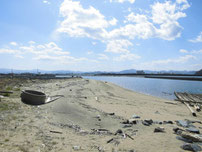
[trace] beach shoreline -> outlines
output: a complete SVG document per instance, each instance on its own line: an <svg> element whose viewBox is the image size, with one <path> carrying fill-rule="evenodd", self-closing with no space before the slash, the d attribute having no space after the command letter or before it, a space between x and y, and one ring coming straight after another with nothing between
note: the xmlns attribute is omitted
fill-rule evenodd
<svg viewBox="0 0 202 152"><path fill-rule="evenodd" d="M171 151L175 152L182 151L180 147L184 142L176 139L176 135L173 131L173 128L178 127L175 121L187 119L202 122L202 113L199 112L197 117L193 117L188 109L182 103L139 93L129 90L108 82L78 78L73 79L35 80L28 80L22 85L12 84L13 88L17 88L13 96L2 98L0 104L8 106L0 111L0 119L1 123L0 128L2 131L0 134L0 151L88 151L164 151ZM53 102L47 104L35 106L27 105L21 102L20 96L20 90L32 89L43 92L50 96L59 95L64 96ZM154 133L155 127L163 127L166 132L160 133ZM122 130L129 137L124 137L121 135L114 135L118 130ZM147 126L143 124L143 120L153 120L152 125ZM122 122L132 119L135 119L134 124L126 125ZM201 133L200 123L193 123ZM134 116L135 115L140 117L133 118ZM166 122L173 122L171 123L164 123Z"/></svg>

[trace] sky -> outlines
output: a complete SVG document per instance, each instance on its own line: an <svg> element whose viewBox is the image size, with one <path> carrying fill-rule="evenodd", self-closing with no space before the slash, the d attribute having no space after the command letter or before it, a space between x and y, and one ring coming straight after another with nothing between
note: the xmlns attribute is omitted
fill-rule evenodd
<svg viewBox="0 0 202 152"><path fill-rule="evenodd" d="M202 69L202 6L202 0L56 0L0 0L0 68L4 68L24 70L36 69L47 70L62 70L85 71L119 71L128 69L147 70L198 70Z"/></svg>

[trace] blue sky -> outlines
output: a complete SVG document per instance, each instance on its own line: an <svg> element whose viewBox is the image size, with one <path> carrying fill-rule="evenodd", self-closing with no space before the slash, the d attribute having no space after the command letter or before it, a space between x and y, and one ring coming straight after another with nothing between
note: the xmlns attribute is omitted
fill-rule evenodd
<svg viewBox="0 0 202 152"><path fill-rule="evenodd" d="M56 0L0 0L0 68L27 69L60 70L89 71L117 71L126 69L161 70L197 70L202 69L202 20L201 13L202 1L200 0L137 0Z"/></svg>

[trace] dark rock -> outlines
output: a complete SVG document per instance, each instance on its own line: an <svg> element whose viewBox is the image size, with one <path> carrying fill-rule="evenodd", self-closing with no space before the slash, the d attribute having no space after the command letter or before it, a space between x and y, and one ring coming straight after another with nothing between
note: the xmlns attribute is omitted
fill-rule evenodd
<svg viewBox="0 0 202 152"><path fill-rule="evenodd" d="M125 128L133 127L132 126L132 124L126 124L122 127Z"/></svg>
<svg viewBox="0 0 202 152"><path fill-rule="evenodd" d="M122 134L124 132L120 129L118 129L115 134L115 135L120 134Z"/></svg>
<svg viewBox="0 0 202 152"><path fill-rule="evenodd" d="M171 121L163 121L163 124L173 124L173 122Z"/></svg>
<svg viewBox="0 0 202 152"><path fill-rule="evenodd" d="M160 121L155 121L152 123L157 124L164 124Z"/></svg>
<svg viewBox="0 0 202 152"><path fill-rule="evenodd" d="M149 119L147 119L143 121L142 124L146 126L148 126L152 125L153 121L152 119L147 120Z"/></svg>
<svg viewBox="0 0 202 152"><path fill-rule="evenodd" d="M150 124L145 121L143 121L142 124L146 126L150 126Z"/></svg>
<svg viewBox="0 0 202 152"><path fill-rule="evenodd" d="M181 131L185 131L183 129L176 127L177 128L173 128L173 131L177 134L179 135L183 132Z"/></svg>
<svg viewBox="0 0 202 152"><path fill-rule="evenodd" d="M184 150L187 150L195 152L201 151L202 150L200 146L196 144L185 143L185 144L180 147Z"/></svg>
<svg viewBox="0 0 202 152"><path fill-rule="evenodd" d="M137 120L133 119L129 119L128 122L129 120L129 124L137 124Z"/></svg>
<svg viewBox="0 0 202 152"><path fill-rule="evenodd" d="M178 126L185 127L185 128L190 127L191 123L190 121L186 120L177 120L176 122Z"/></svg>
<svg viewBox="0 0 202 152"><path fill-rule="evenodd" d="M155 133L160 132L165 132L163 127L158 127L154 129L154 131Z"/></svg>
<svg viewBox="0 0 202 152"><path fill-rule="evenodd" d="M108 113L108 115L115 115L115 113Z"/></svg>
<svg viewBox="0 0 202 152"><path fill-rule="evenodd" d="M135 114L131 117L135 119L137 119L141 117Z"/></svg>
<svg viewBox="0 0 202 152"><path fill-rule="evenodd" d="M129 124L129 120L124 120L126 121L120 122L123 124Z"/></svg>
<svg viewBox="0 0 202 152"><path fill-rule="evenodd" d="M192 133L200 134L200 133L199 129L192 127L190 127L186 129L188 131Z"/></svg>
<svg viewBox="0 0 202 152"><path fill-rule="evenodd" d="M132 149L127 152L134 152L136 151Z"/></svg>
<svg viewBox="0 0 202 152"><path fill-rule="evenodd" d="M176 139L183 141L187 143L193 143L192 140L184 138L180 136L177 136Z"/></svg>

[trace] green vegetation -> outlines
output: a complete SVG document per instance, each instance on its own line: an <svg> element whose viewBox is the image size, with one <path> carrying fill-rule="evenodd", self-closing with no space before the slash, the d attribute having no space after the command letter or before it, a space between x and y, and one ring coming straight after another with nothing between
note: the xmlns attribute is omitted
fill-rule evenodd
<svg viewBox="0 0 202 152"><path fill-rule="evenodd" d="M7 88L6 86L6 91L11 91L12 89L12 87L8 86Z"/></svg>
<svg viewBox="0 0 202 152"><path fill-rule="evenodd" d="M0 112L3 111L16 110L20 107L18 105L14 103L10 103L0 102Z"/></svg>

